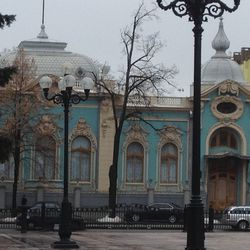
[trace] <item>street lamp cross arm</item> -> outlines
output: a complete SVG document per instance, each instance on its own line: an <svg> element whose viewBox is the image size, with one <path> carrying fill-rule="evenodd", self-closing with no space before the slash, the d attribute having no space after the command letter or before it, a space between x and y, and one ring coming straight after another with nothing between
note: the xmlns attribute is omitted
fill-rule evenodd
<svg viewBox="0 0 250 250"><path fill-rule="evenodd" d="M198 0L200 1L194 0L175 0L167 4L163 3L163 0L156 0L159 7L164 10L166 11L170 9L172 9L173 13L177 16L182 17L188 15L189 17L189 21L195 21L198 19L202 21L207 21L207 17L210 16L216 18L222 16L225 11L232 12L234 12L238 7L240 3L240 0L235 0L233 1L234 3L233 7L230 7L222 1L220 0Z"/></svg>
<svg viewBox="0 0 250 250"><path fill-rule="evenodd" d="M176 16L182 17L189 14L188 11L187 4L187 0L175 0L168 4L167 5L163 3L163 0L157 0L158 6L162 9L166 11L170 9L172 9L172 10Z"/></svg>
<svg viewBox="0 0 250 250"><path fill-rule="evenodd" d="M54 95L50 98L51 101L52 99L54 103L57 104L63 104L64 102L64 98L63 94L59 93Z"/></svg>
<svg viewBox="0 0 250 250"><path fill-rule="evenodd" d="M210 16L216 18L222 16L224 13L224 11L230 12L230 13L235 11L238 7L240 3L240 0L234 0L234 6L232 7L230 7L220 0L207 0L205 4L205 11L204 16Z"/></svg>
<svg viewBox="0 0 250 250"><path fill-rule="evenodd" d="M72 94L70 100L71 103L76 104L77 104L81 101L86 101L88 99L88 95L84 94L86 95L83 97L77 94Z"/></svg>

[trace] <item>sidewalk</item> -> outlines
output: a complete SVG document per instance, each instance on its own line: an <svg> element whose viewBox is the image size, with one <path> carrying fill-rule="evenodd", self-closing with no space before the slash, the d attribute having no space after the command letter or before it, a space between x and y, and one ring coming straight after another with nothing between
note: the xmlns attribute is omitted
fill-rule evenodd
<svg viewBox="0 0 250 250"><path fill-rule="evenodd" d="M145 231L107 230L85 230L87 231L75 232L73 233L71 239L77 242L80 247L79 249L104 250L180 250L184 250L186 245L186 233L175 231ZM44 250L51 249L50 244L60 239L57 232L30 231L24 234L19 231L8 229L0 229L0 250L17 250L21 249L34 250ZM250 232L214 232L212 233L206 233L205 246L207 250L250 250Z"/></svg>

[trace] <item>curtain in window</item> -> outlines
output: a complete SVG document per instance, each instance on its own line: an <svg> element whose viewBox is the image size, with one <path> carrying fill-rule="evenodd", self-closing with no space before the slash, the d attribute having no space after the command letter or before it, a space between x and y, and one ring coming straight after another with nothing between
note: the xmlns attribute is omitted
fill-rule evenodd
<svg viewBox="0 0 250 250"><path fill-rule="evenodd" d="M168 143L163 146L161 150L161 157L160 176L160 182L163 183L177 183L177 162L178 158L177 153L177 149L175 145L171 144Z"/></svg>
<svg viewBox="0 0 250 250"><path fill-rule="evenodd" d="M52 137L48 136L43 136L45 137L38 138L35 145L35 163L34 174L34 178L37 179L43 178L48 180L55 179L55 163L56 149L56 145L55 141Z"/></svg>
<svg viewBox="0 0 250 250"><path fill-rule="evenodd" d="M126 182L131 183L139 183L143 182L143 170L144 154L144 150L141 144L136 142L134 142L129 145L127 149L127 158L126 177Z"/></svg>
<svg viewBox="0 0 250 250"><path fill-rule="evenodd" d="M71 158L71 180L84 181L90 181L90 176L91 156L91 145L89 140L85 137L77 137L72 143L72 150L71 148L72 153Z"/></svg>
<svg viewBox="0 0 250 250"><path fill-rule="evenodd" d="M13 156L10 156L9 160L3 163L0 163L0 178L9 179L13 179L14 177L14 160Z"/></svg>

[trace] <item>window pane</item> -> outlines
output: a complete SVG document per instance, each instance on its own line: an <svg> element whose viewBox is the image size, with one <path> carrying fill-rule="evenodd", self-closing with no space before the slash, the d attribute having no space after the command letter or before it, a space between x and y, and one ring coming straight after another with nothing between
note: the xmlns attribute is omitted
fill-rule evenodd
<svg viewBox="0 0 250 250"><path fill-rule="evenodd" d="M48 179L48 180L55 179L55 163L56 149L56 145L55 141L52 137L46 136L44 137L38 138L35 147L35 161L34 178L37 179L41 178Z"/></svg>
<svg viewBox="0 0 250 250"><path fill-rule="evenodd" d="M90 181L90 176L91 156L91 144L87 137L77 137L72 143L71 173L71 180L84 181Z"/></svg>
<svg viewBox="0 0 250 250"><path fill-rule="evenodd" d="M217 147L224 146L232 148L237 149L238 145L237 144L237 139L235 135L232 130L223 128L219 129L213 134L213 135L211 139L210 146L213 147Z"/></svg>
<svg viewBox="0 0 250 250"><path fill-rule="evenodd" d="M126 181L130 183L139 183L143 182L143 170L144 154L144 150L141 144L137 143L132 143L128 146L127 151L127 158L126 177Z"/></svg>
<svg viewBox="0 0 250 250"><path fill-rule="evenodd" d="M163 146L161 150L161 156L160 175L160 182L163 183L176 183L177 181L177 162L178 158L177 149L175 145L168 143Z"/></svg>

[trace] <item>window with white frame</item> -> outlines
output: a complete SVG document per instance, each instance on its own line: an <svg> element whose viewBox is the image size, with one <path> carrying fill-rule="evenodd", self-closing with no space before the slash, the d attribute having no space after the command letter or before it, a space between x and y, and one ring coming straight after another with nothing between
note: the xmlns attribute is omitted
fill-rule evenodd
<svg viewBox="0 0 250 250"><path fill-rule="evenodd" d="M126 170L126 182L129 183L142 183L143 181L144 158L144 149L142 145L140 143L136 142L133 142L129 144L127 148Z"/></svg>
<svg viewBox="0 0 250 250"><path fill-rule="evenodd" d="M161 154L160 173L160 183L164 184L168 184L177 183L177 179L178 159L178 152L177 148L174 144L170 143L165 143L161 149Z"/></svg>
<svg viewBox="0 0 250 250"><path fill-rule="evenodd" d="M35 160L34 175L34 179L45 179L50 180L55 179L55 175L56 149L56 143L53 137L51 136L42 136L44 137L37 138L35 145Z"/></svg>
<svg viewBox="0 0 250 250"><path fill-rule="evenodd" d="M9 160L3 163L0 163L0 178L4 178L5 179L10 180L14 178L14 159L12 155L9 158Z"/></svg>
<svg viewBox="0 0 250 250"><path fill-rule="evenodd" d="M78 136L73 140L71 148L71 180L76 181L84 181L89 182L90 180L91 158L91 144L90 140L86 137L82 136Z"/></svg>

